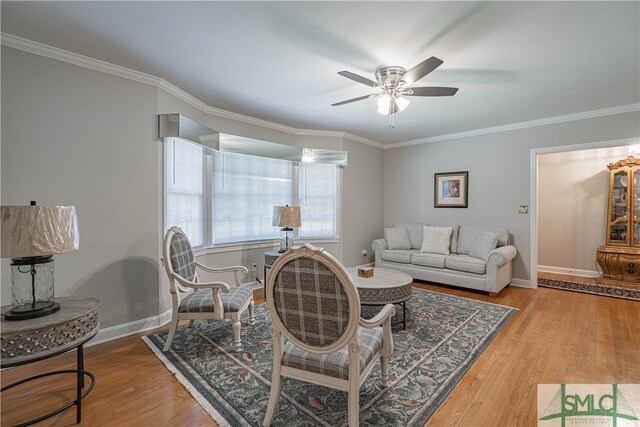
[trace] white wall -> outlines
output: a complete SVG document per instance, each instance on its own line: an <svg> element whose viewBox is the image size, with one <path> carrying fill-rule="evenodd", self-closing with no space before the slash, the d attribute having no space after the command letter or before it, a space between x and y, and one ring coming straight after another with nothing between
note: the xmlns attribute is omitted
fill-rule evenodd
<svg viewBox="0 0 640 427"><path fill-rule="evenodd" d="M156 140L157 114L178 112L222 132L291 145L348 150L350 165L343 171L343 194L350 199L343 204L343 224L348 230L339 241L318 243L340 259L343 245L350 253L343 261L348 266L362 264L359 248L370 245L371 234L382 230L382 164L383 150L329 135L305 135L286 132L204 113L154 85L145 84L8 47L2 45L2 95L1 204L28 204L31 199L41 204L76 205L79 217L80 251L56 256L56 296L83 295L98 297L102 302L99 314L102 328L112 327L162 314L171 307L168 285L160 260L163 234L163 144ZM240 264L249 267L256 261L261 272L266 248L240 249L203 255L200 259L214 266ZM2 259L0 301L10 304L10 280L9 260Z"/></svg>
<svg viewBox="0 0 640 427"><path fill-rule="evenodd" d="M608 164L625 158L628 154L628 147L613 147L609 148L542 154L538 158L538 264L542 270L569 272L595 276L597 272L595 260L596 249L605 243L605 232L609 178Z"/></svg>
<svg viewBox="0 0 640 427"><path fill-rule="evenodd" d="M628 113L490 134L385 150L384 163L384 226L391 226L397 222L422 222L436 225L445 224L499 225L506 226L518 251L514 264L514 278L529 281L531 271L530 260L530 234L529 215L518 214L518 205L530 205L530 166L532 149L635 137L640 135L640 121L638 112ZM469 209L433 208L433 186L434 172L469 171Z"/></svg>

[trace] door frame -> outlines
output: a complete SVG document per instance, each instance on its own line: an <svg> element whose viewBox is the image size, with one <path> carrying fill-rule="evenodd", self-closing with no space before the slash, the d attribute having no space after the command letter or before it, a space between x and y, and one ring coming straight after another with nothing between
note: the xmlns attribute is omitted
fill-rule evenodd
<svg viewBox="0 0 640 427"><path fill-rule="evenodd" d="M529 208L530 218L530 288L537 288L538 278L538 212L537 208L538 202L538 156L544 154L575 151L579 151L591 149L615 147L636 145L640 144L640 138L630 138L566 145L531 149L530 156L530 204Z"/></svg>

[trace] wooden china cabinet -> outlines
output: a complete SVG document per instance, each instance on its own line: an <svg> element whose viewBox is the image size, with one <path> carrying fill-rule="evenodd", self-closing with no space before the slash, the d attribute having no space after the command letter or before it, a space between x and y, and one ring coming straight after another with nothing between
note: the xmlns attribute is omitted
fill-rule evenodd
<svg viewBox="0 0 640 427"><path fill-rule="evenodd" d="M608 168L610 172L608 200L608 211L606 225L606 244L597 249L596 259L602 270L602 283L616 285L620 282L640 284L640 159L630 156L625 159L609 164Z"/></svg>

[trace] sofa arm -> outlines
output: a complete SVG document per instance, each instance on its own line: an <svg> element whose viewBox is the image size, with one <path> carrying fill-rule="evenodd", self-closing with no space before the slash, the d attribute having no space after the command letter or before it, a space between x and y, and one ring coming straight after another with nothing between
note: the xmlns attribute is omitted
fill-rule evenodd
<svg viewBox="0 0 640 427"><path fill-rule="evenodd" d="M491 265L499 267L512 260L517 255L517 251L514 245L506 245L495 249L490 252L487 261L487 266Z"/></svg>
<svg viewBox="0 0 640 427"><path fill-rule="evenodd" d="M487 278L486 289L489 292L497 293L511 282L512 276L512 261L518 253L515 247L511 245L507 245L495 249L490 253L487 260L486 273Z"/></svg>
<svg viewBox="0 0 640 427"><path fill-rule="evenodd" d="M382 252L388 248L387 241L383 238L379 239L377 239L372 242L372 250L374 251L375 257L375 267L380 267L381 263L381 256Z"/></svg>

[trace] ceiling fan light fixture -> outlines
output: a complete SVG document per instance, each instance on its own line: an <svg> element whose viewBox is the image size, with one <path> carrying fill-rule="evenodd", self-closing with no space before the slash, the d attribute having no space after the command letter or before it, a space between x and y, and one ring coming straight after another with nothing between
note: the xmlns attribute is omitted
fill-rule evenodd
<svg viewBox="0 0 640 427"><path fill-rule="evenodd" d="M378 109L377 112L383 115L388 115L390 111L390 109L391 97L387 94L385 94L379 98L377 102Z"/></svg>
<svg viewBox="0 0 640 427"><path fill-rule="evenodd" d="M402 111L409 105L410 101L405 98L401 97L397 97L395 100L397 106L399 111L401 112Z"/></svg>
<svg viewBox="0 0 640 427"><path fill-rule="evenodd" d="M412 85L433 71L444 62L433 56L423 61L407 71L405 68L397 66L380 67L375 73L375 81L347 71L340 71L338 74L349 79L373 88L378 88L381 92L362 96L331 104L333 106L338 106L375 97L379 97L377 104L378 113L389 116L389 126L393 129L395 113L403 111L409 105L410 101L402 96L427 96L438 97L455 95L458 89L451 87L416 87Z"/></svg>

